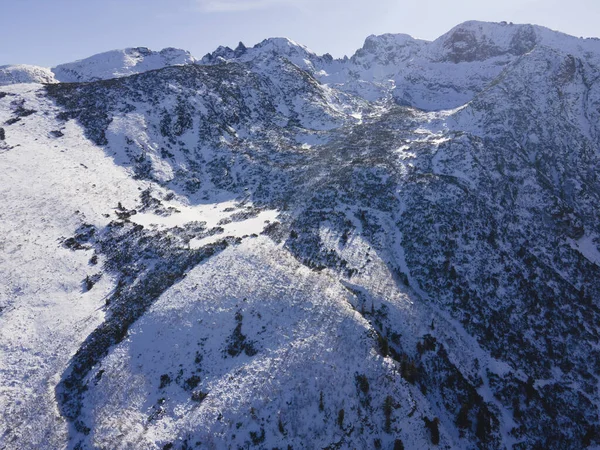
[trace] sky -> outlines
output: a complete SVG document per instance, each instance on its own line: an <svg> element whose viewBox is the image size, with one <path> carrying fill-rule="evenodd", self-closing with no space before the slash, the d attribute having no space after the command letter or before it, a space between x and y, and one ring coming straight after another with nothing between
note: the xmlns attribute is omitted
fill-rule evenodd
<svg viewBox="0 0 600 450"><path fill-rule="evenodd" d="M303 0L0 0L0 11L3 19L0 28L0 64L31 64L49 67L113 49L142 46L157 50L167 47L183 48L199 58L221 45L235 47L241 41L249 47L268 37L287 37L308 47L319 54L329 53L336 57L353 54L361 46L368 35L387 33L406 33L418 38L433 40L460 23L469 20L502 21L539 24L577 36L600 37L600 0Z"/></svg>

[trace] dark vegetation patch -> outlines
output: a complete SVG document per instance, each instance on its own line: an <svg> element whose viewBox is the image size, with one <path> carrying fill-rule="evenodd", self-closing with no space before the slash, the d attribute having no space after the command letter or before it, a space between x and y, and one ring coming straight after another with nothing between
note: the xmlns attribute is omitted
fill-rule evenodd
<svg viewBox="0 0 600 450"><path fill-rule="evenodd" d="M90 372L107 354L111 347L122 341L126 336L130 325L135 322L160 295L177 281L183 277L188 270L227 247L229 242L222 241L194 250L174 246L167 233L150 232L128 221L126 216L120 221L113 221L101 232L87 224L80 226L73 237L63 241L63 246L75 250L93 247L98 254L102 254L106 258L102 269L117 276L117 285L113 293L106 301L106 320L91 333L72 359L68 368L56 389L57 400L62 414L74 425L75 430L85 436L91 431L80 416L83 405L83 396L87 388L86 378ZM190 390L195 388L200 380L193 377L186 379L186 385ZM161 377L161 386L166 387L171 379ZM162 410L158 408L154 413L153 420L159 418ZM128 211L119 205L117 212Z"/></svg>
<svg viewBox="0 0 600 450"><path fill-rule="evenodd" d="M227 341L227 345L224 351L224 355L228 355L232 357L239 356L242 352L251 357L257 354L258 350L255 348L256 344L252 341L248 340L246 336L242 332L242 328L243 316L240 311L235 314L236 326Z"/></svg>

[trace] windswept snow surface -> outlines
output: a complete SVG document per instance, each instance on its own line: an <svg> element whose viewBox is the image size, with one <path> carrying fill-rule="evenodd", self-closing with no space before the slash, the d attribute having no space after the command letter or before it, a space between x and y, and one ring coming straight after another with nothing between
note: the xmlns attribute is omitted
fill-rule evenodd
<svg viewBox="0 0 600 450"><path fill-rule="evenodd" d="M202 222L208 229L220 228L219 232L211 236L191 240L189 245L193 248L199 248L210 243L216 242L224 237L232 237L241 238L259 234L263 231L266 225L274 221L278 215L276 210L255 211L250 204L240 204L234 201L227 201L219 203L198 205L193 207L187 206L170 206L175 211L166 216L150 213L137 214L131 218L132 222L140 224L151 229L160 229L169 228L194 222ZM165 204L169 209L169 203Z"/></svg>
<svg viewBox="0 0 600 450"><path fill-rule="evenodd" d="M571 247L579 252L583 255L590 261L600 266L600 253L599 246L600 248L599 240L596 236L595 240L594 237L590 235L584 235L584 236L575 241L576 240L570 240Z"/></svg>

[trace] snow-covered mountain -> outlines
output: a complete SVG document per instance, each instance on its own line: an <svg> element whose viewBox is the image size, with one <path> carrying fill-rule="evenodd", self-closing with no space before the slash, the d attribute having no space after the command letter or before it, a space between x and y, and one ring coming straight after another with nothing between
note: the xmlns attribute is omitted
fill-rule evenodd
<svg viewBox="0 0 600 450"><path fill-rule="evenodd" d="M539 26L466 22L431 43L403 35L370 36L351 58L335 59L283 38L268 39L253 47L221 48L197 61L184 51L133 49L111 52L54 68L49 79L30 68L10 69L4 79L27 82L0 87L0 281L0 448L172 448L452 448L579 449L600 447L599 339L600 307L600 40L578 39Z"/></svg>
<svg viewBox="0 0 600 450"><path fill-rule="evenodd" d="M328 55L319 56L302 46L291 41L282 39L268 39L248 50L241 44L237 49L221 48L201 59L202 64L221 63L225 61L243 62L268 59L274 51L310 73L320 81L371 100L377 100L392 95L398 103L426 110L451 109L465 104L482 91L509 65L536 48L546 48L568 53L584 60L593 60L593 64L597 65L600 52L600 41L596 39L581 39L559 33L540 26L470 21L457 26L433 42L416 39L404 34L387 34L379 36L369 36L362 47L350 58L335 60Z"/></svg>
<svg viewBox="0 0 600 450"><path fill-rule="evenodd" d="M59 65L50 69L36 66L24 65L14 65L0 66L0 86L21 83L86 82L118 78L171 66L191 64L197 61L186 51L173 48L166 48L157 52L144 47L139 47L105 52L74 62Z"/></svg>
<svg viewBox="0 0 600 450"><path fill-rule="evenodd" d="M76 62L58 65L52 69L57 80L63 82L84 82L116 78L127 76L152 70L160 69L169 66L190 64L196 61L187 51L173 48L166 48L158 52L141 47L105 52Z"/></svg>
<svg viewBox="0 0 600 450"><path fill-rule="evenodd" d="M31 65L22 65L10 65L0 66L0 86L24 83L52 83L56 82L54 74L50 69Z"/></svg>

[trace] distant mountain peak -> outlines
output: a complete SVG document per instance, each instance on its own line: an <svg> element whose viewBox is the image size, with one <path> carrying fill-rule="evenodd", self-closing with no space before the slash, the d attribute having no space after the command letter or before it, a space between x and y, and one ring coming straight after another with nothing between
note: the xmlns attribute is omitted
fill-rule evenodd
<svg viewBox="0 0 600 450"><path fill-rule="evenodd" d="M133 47L105 52L77 61L60 65L52 69L17 66L2 67L0 74L0 84L28 83L81 82L124 77L169 66L188 64L213 65L226 62L257 63L265 67L280 64L276 61L286 60L315 77L319 81L370 100L394 98L402 104L424 109L457 107L469 101L485 85L500 74L503 66L541 46L577 57L600 59L600 40L580 39L536 25L472 21L462 22L432 42L400 33L389 33L367 36L362 47L349 58L334 59L330 54L318 55L307 47L285 37L269 37L249 48L241 42L234 48L221 46L198 61L186 51L169 47L156 52L146 47ZM461 67L474 62L486 64L486 68L476 77L469 77ZM442 69L439 63L450 63Z"/></svg>
<svg viewBox="0 0 600 450"><path fill-rule="evenodd" d="M23 64L16 65L10 65L0 66L0 86L23 83L53 83L57 82L51 70L43 67Z"/></svg>
<svg viewBox="0 0 600 450"><path fill-rule="evenodd" d="M453 62L471 62L477 60L483 60L508 54L515 56L519 56L531 50L541 40L535 25L517 25L505 23L493 23L473 21L467 21L453 28L432 43L432 47L437 51L437 56L441 59Z"/></svg>
<svg viewBox="0 0 600 450"><path fill-rule="evenodd" d="M169 47L159 51L153 51L145 47L135 47L119 50L114 50L97 54L81 60L56 66L52 70L57 80L65 82L78 82L121 77L174 65L192 64L196 61L188 51Z"/></svg>
<svg viewBox="0 0 600 450"><path fill-rule="evenodd" d="M312 54L315 54L309 48L290 39L285 37L276 37L272 38L268 38L262 41L255 46L255 48L259 48L285 52L294 51L300 51Z"/></svg>
<svg viewBox="0 0 600 450"><path fill-rule="evenodd" d="M201 64L213 64L225 60L238 59L242 61L248 61L258 59L265 57L271 58L273 55L281 57L294 58L309 58L307 59L317 58L316 54L305 46L285 37L274 37L265 39L252 47L246 47L241 41L235 49L235 50L225 46L220 46L213 52L206 54L200 61Z"/></svg>
<svg viewBox="0 0 600 450"><path fill-rule="evenodd" d="M362 48L367 50L376 48L383 45L405 45L417 41L426 42L415 38L408 34L400 33L386 33L379 35L369 35L365 40L364 44Z"/></svg>

